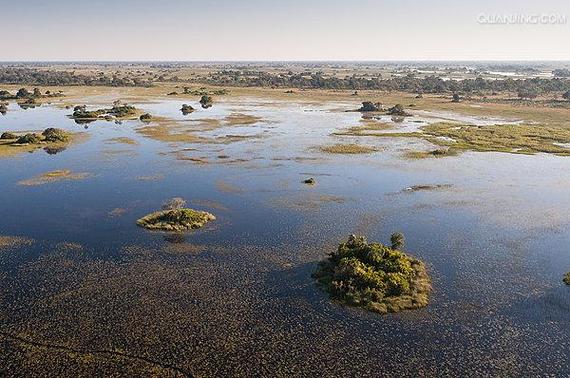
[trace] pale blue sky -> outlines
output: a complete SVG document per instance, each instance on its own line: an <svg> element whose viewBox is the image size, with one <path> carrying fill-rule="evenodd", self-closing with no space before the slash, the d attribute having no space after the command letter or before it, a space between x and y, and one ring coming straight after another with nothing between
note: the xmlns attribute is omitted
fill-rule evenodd
<svg viewBox="0 0 570 378"><path fill-rule="evenodd" d="M4 34L0 56L1 61L26 60L570 60L570 0L519 1L401 0L289 0L285 1L259 0L232 1L228 0L164 0L160 1L142 0L28 0L24 1L0 0L1 21ZM569 19L565 24L488 25L478 22L482 15L530 15L555 14Z"/></svg>

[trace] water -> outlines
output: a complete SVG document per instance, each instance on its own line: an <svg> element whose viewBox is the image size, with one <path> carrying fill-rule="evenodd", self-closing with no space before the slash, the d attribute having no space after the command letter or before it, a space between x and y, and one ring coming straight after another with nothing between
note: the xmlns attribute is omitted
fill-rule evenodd
<svg viewBox="0 0 570 378"><path fill-rule="evenodd" d="M141 373L170 364L195 375L416 375L570 375L570 290L561 283L563 273L570 270L570 198L567 194L570 172L567 158L544 155L529 156L492 153L469 153L442 159L404 160L405 149L426 147L426 142L409 139L331 136L332 132L358 125L361 114L338 110L355 108L355 104L335 103L322 104L292 103L245 97L202 110L197 103L186 101L199 110L185 117L179 110L184 101L170 100L133 104L154 115L171 119L171 130L207 138L206 144L148 138L140 121L126 121L119 125L103 120L80 126L65 116L72 111L48 106L25 110L12 106L0 120L1 131L42 130L50 126L87 134L86 140L52 156L41 150L0 160L0 234L35 239L34 244L0 253L1 309L0 314L2 332L51 345L29 360L18 342L5 341L18 352L11 356L14 367L60 353L52 345L67 345L81 351L120 350L131 356L114 364L105 354L92 354L99 363L127 373ZM331 303L310 278L319 260L351 233L363 233L371 240L386 242L395 230L405 233L408 251L426 262L435 285L429 306L421 310L381 316ZM136 227L135 221L173 197L184 197L194 208L213 212L218 219L203 229L178 238ZM18 182L57 168L89 174L85 179L34 186L18 186ZM364 155L331 155L320 152L319 145L356 142L377 147L380 152ZM260 117L251 125L230 125L227 117L236 113ZM437 191L403 192L404 188L421 184L443 184L451 186ZM130 137L136 144L112 143L112 138ZM308 176L318 180L314 187L301 183ZM66 355L60 360L70 364L77 357ZM152 361L140 363L140 355Z"/></svg>

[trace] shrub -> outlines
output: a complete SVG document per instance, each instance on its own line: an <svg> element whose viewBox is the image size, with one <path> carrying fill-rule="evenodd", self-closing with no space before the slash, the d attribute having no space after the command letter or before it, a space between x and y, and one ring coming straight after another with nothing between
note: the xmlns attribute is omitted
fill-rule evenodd
<svg viewBox="0 0 570 378"><path fill-rule="evenodd" d="M34 133L28 133L19 137L18 138L15 143L20 144L37 144L41 143L42 140L41 140L40 136Z"/></svg>
<svg viewBox="0 0 570 378"><path fill-rule="evenodd" d="M366 102L362 102L362 105L360 109L359 107L359 111L364 112L372 112L381 110L382 105L379 103L375 103L368 101L364 101Z"/></svg>
<svg viewBox="0 0 570 378"><path fill-rule="evenodd" d="M163 211L164 210L171 210L183 208L186 204L187 202L183 199L179 197L176 197L171 199L164 202L162 206Z"/></svg>
<svg viewBox="0 0 570 378"><path fill-rule="evenodd" d="M139 117L140 121L146 122L150 122L152 118L151 114L147 113L146 113L144 114L143 114Z"/></svg>
<svg viewBox="0 0 570 378"><path fill-rule="evenodd" d="M11 139L16 139L19 137L15 134L10 132L5 132L0 135L0 139L4 140Z"/></svg>
<svg viewBox="0 0 570 378"><path fill-rule="evenodd" d="M42 133L45 139L45 141L52 142L64 142L68 140L69 138L68 133L61 129L53 128L46 128Z"/></svg>
<svg viewBox="0 0 570 378"><path fill-rule="evenodd" d="M183 103L181 110L184 115L186 115L196 110L190 105L184 104Z"/></svg>
<svg viewBox="0 0 570 378"><path fill-rule="evenodd" d="M210 96L206 95L203 95L199 101L203 108L208 108L212 106L213 100Z"/></svg>

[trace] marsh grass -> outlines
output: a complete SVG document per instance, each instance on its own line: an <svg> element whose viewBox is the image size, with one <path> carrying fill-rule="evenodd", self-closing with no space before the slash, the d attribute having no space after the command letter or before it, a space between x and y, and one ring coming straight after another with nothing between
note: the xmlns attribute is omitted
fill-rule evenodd
<svg viewBox="0 0 570 378"><path fill-rule="evenodd" d="M56 170L54 171L47 172L33 178L19 181L17 185L28 186L37 186L60 181L65 181L80 180L84 179L90 175L87 173L74 173L69 170Z"/></svg>
<svg viewBox="0 0 570 378"><path fill-rule="evenodd" d="M375 152L378 150L374 147L366 146L355 144L336 144L332 145L319 147L322 152L334 154L363 154Z"/></svg>
<svg viewBox="0 0 570 378"><path fill-rule="evenodd" d="M439 158L458 155L460 153L456 150L451 148L447 149L439 148L441 149L437 149L429 151L407 151L405 154L406 157L410 159L416 159L435 158Z"/></svg>

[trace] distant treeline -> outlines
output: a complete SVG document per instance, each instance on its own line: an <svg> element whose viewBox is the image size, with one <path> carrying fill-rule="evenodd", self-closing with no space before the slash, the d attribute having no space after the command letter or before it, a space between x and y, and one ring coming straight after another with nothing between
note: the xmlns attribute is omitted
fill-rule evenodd
<svg viewBox="0 0 570 378"><path fill-rule="evenodd" d="M23 84L43 86L79 86L83 85L88 86L151 86L153 81L144 80L133 78L114 76L97 75L91 76L76 74L74 72L54 70L46 70L30 68L22 68L0 67L0 83L5 84Z"/></svg>
<svg viewBox="0 0 570 378"><path fill-rule="evenodd" d="M412 74L387 78L380 77L348 76L343 78L308 72L302 73L270 73L257 71L222 70L196 80L209 84L225 86L264 87L274 87L308 89L368 90L401 91L415 93L462 93L466 94L477 93L506 92L544 94L556 92L565 92L570 90L570 80L563 78L555 78L551 79L539 78L494 80L481 78L457 80L446 80L437 76L417 77Z"/></svg>

